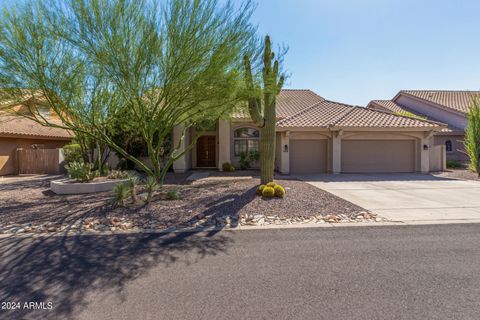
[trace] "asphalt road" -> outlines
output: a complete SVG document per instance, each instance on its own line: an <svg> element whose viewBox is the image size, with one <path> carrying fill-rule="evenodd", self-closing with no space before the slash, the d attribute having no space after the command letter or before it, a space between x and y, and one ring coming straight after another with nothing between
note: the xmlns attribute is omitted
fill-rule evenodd
<svg viewBox="0 0 480 320"><path fill-rule="evenodd" d="M84 236L39 238L0 238L0 301L21 302L22 308L12 311L0 310L0 319L231 319L480 319L480 224L462 225L389 227L359 227L223 232L212 234ZM23 304L30 301L45 303L44 310L28 310ZM52 302L52 309L48 310L48 302Z"/></svg>

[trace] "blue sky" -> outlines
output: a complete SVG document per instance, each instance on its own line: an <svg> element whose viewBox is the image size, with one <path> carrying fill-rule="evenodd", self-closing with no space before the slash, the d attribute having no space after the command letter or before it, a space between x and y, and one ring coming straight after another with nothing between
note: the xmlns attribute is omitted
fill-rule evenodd
<svg viewBox="0 0 480 320"><path fill-rule="evenodd" d="M465 0L263 0L259 0L254 20L262 34L270 34L274 42L288 44L289 50L285 58L285 67L290 75L287 88L308 88L329 99L351 104L366 105L371 99L391 99L400 89L429 89L480 90L480 1ZM14 3L14 0L0 0L0 4Z"/></svg>
<svg viewBox="0 0 480 320"><path fill-rule="evenodd" d="M350 104L365 105L372 99L391 99L400 89L438 89L479 90L480 83L480 2L467 0L322 0L260 0L255 16L261 32L270 34L273 41L283 42L289 46L289 51L285 59L285 66L291 75L287 86L291 88L309 88L326 98Z"/></svg>

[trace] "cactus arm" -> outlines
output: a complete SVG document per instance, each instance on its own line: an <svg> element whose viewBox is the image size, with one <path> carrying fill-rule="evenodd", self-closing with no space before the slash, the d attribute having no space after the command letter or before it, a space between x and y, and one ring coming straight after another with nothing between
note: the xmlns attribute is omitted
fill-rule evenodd
<svg viewBox="0 0 480 320"><path fill-rule="evenodd" d="M248 56L244 56L245 76L245 80L248 92L252 96L248 100L248 109L250 116L256 125L261 128L265 125L265 120L261 112L261 101L254 93L254 86L252 73L250 60Z"/></svg>

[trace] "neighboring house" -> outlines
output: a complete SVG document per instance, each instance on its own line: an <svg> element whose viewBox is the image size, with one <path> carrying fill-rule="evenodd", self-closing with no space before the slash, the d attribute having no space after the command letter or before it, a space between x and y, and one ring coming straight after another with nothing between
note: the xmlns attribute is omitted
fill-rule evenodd
<svg viewBox="0 0 480 320"><path fill-rule="evenodd" d="M26 149L53 149L60 148L71 141L72 136L68 131L57 128L44 127L36 122L23 117L1 112L0 115L0 176L13 174L17 174L17 149L21 148ZM42 109L38 111L45 117L50 117L50 113L48 109Z"/></svg>
<svg viewBox="0 0 480 320"><path fill-rule="evenodd" d="M463 143L464 137L464 133L468 123L467 116L472 101L472 97L476 96L480 96L480 91L441 91L419 90L402 90L391 100L374 100L369 103L367 107L374 110L380 110L400 114L411 113L423 118L448 124L446 128L434 134L434 145L445 145L447 160L468 161L468 157L464 152Z"/></svg>
<svg viewBox="0 0 480 320"><path fill-rule="evenodd" d="M420 172L425 173L444 169L445 157L442 147L434 147L433 135L445 129L445 125L437 122L396 115L389 112L373 110L362 107L353 106L327 100L309 90L282 90L277 99L276 169L283 174L312 173L357 173L398 172ZM174 171L183 172L191 168L222 168L222 163L229 162L238 167L241 152L258 151L259 139L259 132L246 112L237 112L228 120L219 120L215 128L199 138L195 147L174 163ZM174 143L180 143L186 146L195 135L195 129L190 129L190 134L181 142L182 126L174 129Z"/></svg>

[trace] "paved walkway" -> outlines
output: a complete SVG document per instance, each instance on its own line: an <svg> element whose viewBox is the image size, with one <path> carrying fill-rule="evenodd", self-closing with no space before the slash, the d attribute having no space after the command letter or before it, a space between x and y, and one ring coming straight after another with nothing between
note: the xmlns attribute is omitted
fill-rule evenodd
<svg viewBox="0 0 480 320"><path fill-rule="evenodd" d="M480 182L474 181L458 180L418 174L343 174L339 175L305 175L299 177L311 184L378 214L392 221L399 221L409 223L427 223L480 222Z"/></svg>

